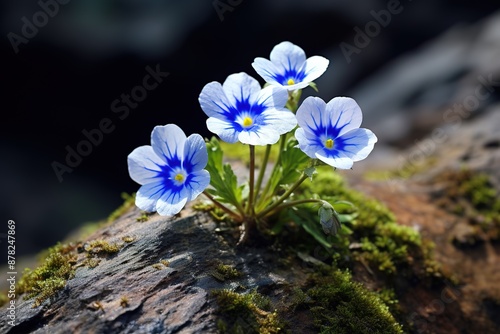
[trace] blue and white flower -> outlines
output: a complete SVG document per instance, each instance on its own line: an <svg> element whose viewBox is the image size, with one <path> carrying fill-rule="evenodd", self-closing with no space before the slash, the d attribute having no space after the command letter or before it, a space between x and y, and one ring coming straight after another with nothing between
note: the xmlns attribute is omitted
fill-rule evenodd
<svg viewBox="0 0 500 334"><path fill-rule="evenodd" d="M350 169L354 162L365 159L373 149L374 145L378 139L372 131L360 127L362 120L362 112L358 105L353 99L345 97L337 97L326 103L321 98L315 97L307 97L299 108L296 114L299 126L295 133L300 149L310 157L319 159L327 164L340 169Z"/></svg>
<svg viewBox="0 0 500 334"><path fill-rule="evenodd" d="M273 85L279 85L284 87L291 91L304 88L324 73L329 65L329 60L320 56L314 56L307 59L304 50L298 46L286 41L275 46L271 52L270 56L270 60L259 57L255 59L252 65L256 72L267 82Z"/></svg>
<svg viewBox="0 0 500 334"><path fill-rule="evenodd" d="M245 144L256 145L264 145L276 143L281 135L294 129L297 124L295 115L284 107L288 98L288 92L284 88L271 86L261 89L258 81L245 73L231 74L222 85L218 82L212 82L205 85L199 97L200 106L209 117L207 121L207 126L210 131L216 134L225 142L232 143L239 141Z"/></svg>
<svg viewBox="0 0 500 334"><path fill-rule="evenodd" d="M136 148L128 157L128 168L130 176L134 181L142 185L136 195L136 205L142 210L150 212L156 211L161 215L174 215L181 211L187 202L195 199L210 183L210 173L203 168L207 165L208 157L206 146L202 137L197 134L193 134L186 138L185 134L177 125L169 124L164 126L157 126L153 129L151 137L151 146L147 145Z"/></svg>

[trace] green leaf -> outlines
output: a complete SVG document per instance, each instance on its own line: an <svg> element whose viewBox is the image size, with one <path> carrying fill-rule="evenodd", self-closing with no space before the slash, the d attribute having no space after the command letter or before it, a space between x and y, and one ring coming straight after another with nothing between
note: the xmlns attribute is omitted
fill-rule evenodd
<svg viewBox="0 0 500 334"><path fill-rule="evenodd" d="M213 137L206 143L208 154L208 165L213 165L213 167L218 169L219 170L223 169L222 168L223 156L223 152L220 145L219 141L214 137Z"/></svg>
<svg viewBox="0 0 500 334"><path fill-rule="evenodd" d="M273 192L271 193L265 194L261 194L262 196L266 196L266 198L262 198L260 199L258 207L256 208L256 212L258 212L264 209L265 208L272 202L274 191L279 185L281 178L282 173L282 169L283 168L279 167L274 169L272 174L268 182L269 182L269 189Z"/></svg>
<svg viewBox="0 0 500 334"><path fill-rule="evenodd" d="M293 137L286 142L284 149L281 153L280 163L277 167L273 169L273 172L269 179L269 182L267 198L261 200L257 209L258 212L268 206L272 201L272 196L276 193L279 188L287 189L288 186L296 182L299 178L302 172L302 171L310 160L311 159L296 147L298 143Z"/></svg>
<svg viewBox="0 0 500 334"><path fill-rule="evenodd" d="M281 162L282 174L278 184L291 184L295 182L308 162L310 161L310 158L297 147L298 143L296 139L292 138L287 141L287 142L281 156Z"/></svg>
<svg viewBox="0 0 500 334"><path fill-rule="evenodd" d="M217 139L213 137L207 144L206 142L208 154L208 162L206 168L210 174L211 179L210 184L214 189L209 189L206 191L215 196L218 201L231 204L237 208L241 208L243 197L243 190L244 186L238 186L237 178L229 164L223 164L223 152Z"/></svg>
<svg viewBox="0 0 500 334"><path fill-rule="evenodd" d="M320 92L319 91L317 87L317 84L313 82L311 82L310 81L309 86L315 90L316 92Z"/></svg>
<svg viewBox="0 0 500 334"><path fill-rule="evenodd" d="M358 215L357 213L353 213L351 214L337 214L337 216L339 220L342 224L350 223L353 222Z"/></svg>
<svg viewBox="0 0 500 334"><path fill-rule="evenodd" d="M354 204L350 202L346 201L337 201L333 203L333 207L335 211L340 212L349 211L351 212L356 209L355 208Z"/></svg>
<svg viewBox="0 0 500 334"><path fill-rule="evenodd" d="M304 170L304 174L308 176L311 181L313 180L313 175L317 173L317 172L315 167L309 167Z"/></svg>
<svg viewBox="0 0 500 334"><path fill-rule="evenodd" d="M291 219L300 226L326 248L330 248L334 246L326 239L324 232L321 229L317 221L317 216L313 215L307 210L299 210L292 208L288 209L288 214Z"/></svg>

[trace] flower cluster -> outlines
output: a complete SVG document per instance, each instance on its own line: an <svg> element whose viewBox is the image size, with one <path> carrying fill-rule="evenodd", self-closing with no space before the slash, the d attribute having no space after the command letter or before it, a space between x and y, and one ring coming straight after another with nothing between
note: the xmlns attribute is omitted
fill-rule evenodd
<svg viewBox="0 0 500 334"><path fill-rule="evenodd" d="M156 211L162 215L174 215L180 212L185 205L203 193L215 206L234 220L243 224L243 233L240 241L245 241L254 229L260 230L260 222L284 209L307 203L319 204L320 223L325 232L335 234L340 227L340 221L334 208L329 202L316 198L306 198L291 200L291 196L305 179L312 178L317 166L324 164L340 169L350 169L354 162L365 159L372 150L377 138L371 131L360 127L362 120L362 111L353 99L346 97L335 97L326 104L320 97L308 97L298 106L302 89L308 86L315 88L314 81L326 71L330 61L320 56L306 57L305 52L299 47L289 42L283 42L273 47L269 59L255 58L252 67L267 82L263 89L256 79L245 73L230 74L223 83L211 82L204 86L199 96L199 102L202 110L208 116L206 127L225 143L249 145L250 169L248 181L244 185L239 184L229 164L224 164L222 150L218 140L214 138L206 143L198 133L187 137L179 127L173 124L155 127L151 136L151 145L137 148L128 157L129 172L132 179L142 185L136 195L136 205L142 210L150 212ZM278 143L279 147L278 156L264 186L263 184L272 146ZM265 146L265 151L257 179L255 177L255 146ZM296 170L302 170L298 176Z"/></svg>

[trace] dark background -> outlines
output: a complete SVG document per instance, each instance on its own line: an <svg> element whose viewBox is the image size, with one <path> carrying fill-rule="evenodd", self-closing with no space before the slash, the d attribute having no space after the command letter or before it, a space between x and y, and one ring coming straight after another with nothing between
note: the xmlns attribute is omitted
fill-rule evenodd
<svg viewBox="0 0 500 334"><path fill-rule="evenodd" d="M210 81L222 81L232 73L244 71L262 81L250 66L255 57L268 57L273 46L286 39L302 47L308 56L321 55L331 60L328 70L317 82L321 97L328 100L339 95L348 95L361 82L396 57L409 53L453 26L475 22L499 8L495 1L401 1L402 13L392 16L390 24L382 29L359 54L353 54L349 63L341 53L340 42L353 44L355 26L363 29L366 23L374 19L369 12L387 9L387 1L284 1L244 0L219 15L214 6L218 3L235 4L239 1L186 0L182 1L134 0L73 0L59 8L59 12L26 44L19 45L19 52L15 53L7 35L12 32L21 36L24 15L30 20L42 7L35 1L3 1L0 5L2 39L0 43L2 88L1 92L0 233L5 233L8 219L16 220L17 255L29 254L53 244L83 223L103 219L122 202L120 192L135 192L139 186L128 177L126 157L136 147L149 144L150 133L154 126L175 122L188 134L196 132L210 137L205 125L206 115L201 111L197 99L202 87ZM115 127L71 173L65 173L61 183L51 165L55 161L65 164L67 144L74 149L84 137L82 131L97 128L103 118L109 118ZM122 120L111 110L111 103L142 83L148 65L154 67L171 74ZM369 112L369 106L362 106L363 111ZM304 94L313 94L309 88Z"/></svg>

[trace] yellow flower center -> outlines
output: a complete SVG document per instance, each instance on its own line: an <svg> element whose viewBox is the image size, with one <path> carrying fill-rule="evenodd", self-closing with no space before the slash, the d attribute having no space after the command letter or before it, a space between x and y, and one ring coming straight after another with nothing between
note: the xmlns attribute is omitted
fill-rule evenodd
<svg viewBox="0 0 500 334"><path fill-rule="evenodd" d="M325 147L329 149L333 148L334 144L334 140L330 139L327 139L325 142Z"/></svg>
<svg viewBox="0 0 500 334"><path fill-rule="evenodd" d="M245 117L243 120L243 125L244 127L248 127L252 126L253 122L253 120L249 117Z"/></svg>
<svg viewBox="0 0 500 334"><path fill-rule="evenodd" d="M183 174L179 173L173 178L176 180L176 181L181 183L183 182L185 178Z"/></svg>
<svg viewBox="0 0 500 334"><path fill-rule="evenodd" d="M293 79L289 79L287 82L288 85L294 85L295 83Z"/></svg>

